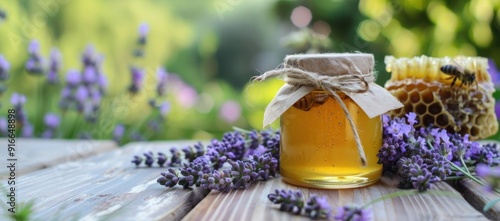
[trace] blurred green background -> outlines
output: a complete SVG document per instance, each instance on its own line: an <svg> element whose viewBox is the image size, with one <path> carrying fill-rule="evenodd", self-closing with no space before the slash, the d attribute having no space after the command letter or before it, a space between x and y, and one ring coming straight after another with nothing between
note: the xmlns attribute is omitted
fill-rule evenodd
<svg viewBox="0 0 500 221"><path fill-rule="evenodd" d="M486 0L459 1L429 0L398 1L376 0L349 1L331 0L312 1L256 0L199 0L195 1L123 0L22 0L18 1L1 1L0 8L6 16L0 23L0 52L10 63L9 78L6 82L7 89L1 96L1 116L6 115L12 93L17 92L27 96L25 107L29 121L35 125L35 136L39 136L44 132L43 112L52 112L62 117L56 138L77 138L85 131L90 131L93 139L111 139L116 125L120 124L126 127L125 137L136 131L145 134L144 139L205 139L219 136L234 126L244 128L261 128L264 108L283 83L277 79L250 85L251 77L277 67L287 53L346 52L360 51L375 54L378 83L382 85L389 78L383 62L385 54L400 57L424 55L441 57L461 55L488 57L500 65L500 1ZM108 80L108 91L100 104L98 121L93 123L86 123L77 111L62 112L58 106L62 85L43 90L43 76L28 75L24 66L28 56L28 45L33 38L40 42L42 56L48 57L51 48L57 47L63 55L62 70L58 73L63 82L68 69L82 69L81 56L87 45L92 44L104 57L102 69ZM170 110L160 129L148 129L145 121L154 111L147 102L155 96L156 72L157 67L163 67L169 73L180 77L182 87L171 84L163 100L170 102ZM130 70L131 65L141 66L147 73L143 88L138 95L131 96L127 89L131 83ZM137 46L138 26L143 23L149 24L149 31L143 57L139 59L132 54ZM135 139L127 137L120 141L125 142Z"/></svg>

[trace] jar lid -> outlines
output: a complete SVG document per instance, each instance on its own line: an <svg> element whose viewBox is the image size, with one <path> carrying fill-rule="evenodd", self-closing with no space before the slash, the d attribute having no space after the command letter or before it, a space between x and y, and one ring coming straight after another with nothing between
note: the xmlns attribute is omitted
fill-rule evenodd
<svg viewBox="0 0 500 221"><path fill-rule="evenodd" d="M339 91L343 92L353 100L371 118L387 112L391 110L403 107L402 103L398 101L395 97L382 87L374 83L375 77L373 72L374 64L373 54L355 53L330 53L326 54L299 54L286 56L283 64L283 68L269 71L254 79L260 81L270 77L281 76L285 80L286 84L279 90L274 98L266 108L264 115L264 127L272 123L284 113L290 107L301 98L313 90L318 89L323 89L329 91Z"/></svg>

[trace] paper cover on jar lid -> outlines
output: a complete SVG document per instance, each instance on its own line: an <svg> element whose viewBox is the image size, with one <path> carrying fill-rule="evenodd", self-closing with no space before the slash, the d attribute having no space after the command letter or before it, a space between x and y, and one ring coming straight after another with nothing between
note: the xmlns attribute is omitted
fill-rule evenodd
<svg viewBox="0 0 500 221"><path fill-rule="evenodd" d="M257 77L255 80L260 81L270 77L282 76L286 84L279 90L274 98L266 108L264 115L264 127L272 123L297 101L310 92L315 89L322 89L328 91L341 91L347 95L362 108L365 113L371 118L387 112L404 106L399 101L383 88L374 83L375 78L373 72L374 60L372 54L352 53L344 53L342 54L308 54L290 55L284 58L284 68L269 71Z"/></svg>

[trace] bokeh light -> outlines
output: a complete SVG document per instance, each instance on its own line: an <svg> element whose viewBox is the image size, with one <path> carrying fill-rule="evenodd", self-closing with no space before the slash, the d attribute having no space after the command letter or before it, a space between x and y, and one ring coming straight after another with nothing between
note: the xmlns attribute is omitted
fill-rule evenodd
<svg viewBox="0 0 500 221"><path fill-rule="evenodd" d="M297 7L292 11L290 19L294 25L300 28L305 27L310 23L312 19L312 15L311 11L307 8L303 6L298 6L300 7Z"/></svg>

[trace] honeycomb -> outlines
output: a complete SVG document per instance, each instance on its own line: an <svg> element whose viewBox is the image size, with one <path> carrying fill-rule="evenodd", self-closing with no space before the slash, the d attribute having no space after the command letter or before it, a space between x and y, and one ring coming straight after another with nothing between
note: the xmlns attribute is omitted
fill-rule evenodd
<svg viewBox="0 0 500 221"><path fill-rule="evenodd" d="M487 70L488 66L486 58L477 57L433 58L425 56L410 58L395 58L391 56L385 56L386 70L391 73L391 78L385 83L385 88L403 103L405 107L389 112L390 117L401 117L410 112L416 113L419 121L417 127L433 125L444 128L449 132L457 132L463 135L469 134L471 140L483 139L495 134L499 128L494 109L495 103L493 96L494 88ZM444 74L439 68L444 65L453 65L475 73L477 88L475 83L470 86L462 85L459 78L452 88L450 75Z"/></svg>

